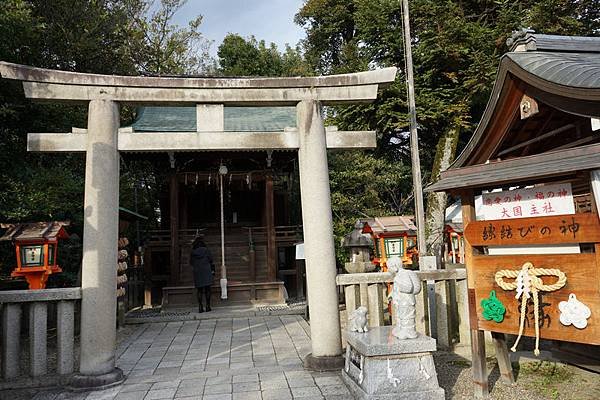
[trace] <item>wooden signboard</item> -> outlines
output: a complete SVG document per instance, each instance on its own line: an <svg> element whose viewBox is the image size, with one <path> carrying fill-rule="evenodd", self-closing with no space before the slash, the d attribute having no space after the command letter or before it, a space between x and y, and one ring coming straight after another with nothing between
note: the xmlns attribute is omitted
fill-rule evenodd
<svg viewBox="0 0 600 400"><path fill-rule="evenodd" d="M495 273L500 270L520 270L524 263L531 262L535 268L558 269L566 275L566 284L558 290L546 292L539 292L539 330L541 338L600 345L600 243L600 223L597 214L576 214L556 217L526 218L514 220L473 221L465 228L465 237L471 246L503 245L507 246L535 244L594 243L596 252L577 254L515 255L492 256L488 255L473 255L471 272L474 284L477 329L518 335L521 314L520 301L515 298L516 290L504 290L495 282ZM584 329L578 329L572 325L566 326L560 322L559 302L568 300L571 293L575 294L577 299L589 307L591 314ZM492 290L496 292L496 297L507 308L501 323L484 319L481 300L489 298ZM527 306L524 335L535 336L534 323L534 307L530 298ZM554 275L540 276L544 284L549 285L558 281ZM514 282L514 279L505 278L505 282Z"/></svg>
<svg viewBox="0 0 600 400"><path fill-rule="evenodd" d="M465 229L465 237L472 246L505 246L551 244L586 243L600 243L600 225L597 214L588 213L584 214L565 215L550 217L541 217L504 220L480 221L474 221L468 224Z"/></svg>

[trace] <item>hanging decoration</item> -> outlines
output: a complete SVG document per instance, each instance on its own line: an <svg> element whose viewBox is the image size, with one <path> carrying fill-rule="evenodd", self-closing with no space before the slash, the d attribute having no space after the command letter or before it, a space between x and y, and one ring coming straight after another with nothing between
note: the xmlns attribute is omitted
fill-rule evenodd
<svg viewBox="0 0 600 400"><path fill-rule="evenodd" d="M526 313L529 298L533 297L535 334L536 336L534 354L539 356L539 299L538 295L539 291L550 292L561 289L565 285L567 280L566 276L561 270L557 269L535 268L531 262L525 262L520 270L501 270L496 272L495 277L496 283L503 289L508 291L517 290L515 298L521 299L519 333L511 351L515 352L523 333ZM542 282L541 276L553 276L557 277L557 281L553 284L547 285ZM503 278L514 278L515 282L505 282Z"/></svg>
<svg viewBox="0 0 600 400"><path fill-rule="evenodd" d="M561 301L558 306L560 311L560 317L559 319L562 324L566 326L572 325L579 329L584 329L587 325L587 319L591 316L591 312L590 308L576 298L576 294L570 293L568 301Z"/></svg>
<svg viewBox="0 0 600 400"><path fill-rule="evenodd" d="M220 215L221 237L221 277L220 281L221 291L221 299L228 299L227 288L227 273L225 261L225 227L224 210L224 206L223 177L228 173L228 169L225 165L221 164L218 171L219 177L220 208Z"/></svg>
<svg viewBox="0 0 600 400"><path fill-rule="evenodd" d="M494 321L498 323L503 321L506 310L505 306L502 303L496 296L496 290L491 290L489 298L481 300L481 306L483 309L483 318L489 321Z"/></svg>

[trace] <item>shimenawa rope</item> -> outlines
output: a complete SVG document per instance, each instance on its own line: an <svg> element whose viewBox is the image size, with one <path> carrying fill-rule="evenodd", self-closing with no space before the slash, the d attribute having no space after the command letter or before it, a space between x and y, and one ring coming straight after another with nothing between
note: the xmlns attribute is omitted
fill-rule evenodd
<svg viewBox="0 0 600 400"><path fill-rule="evenodd" d="M549 292L561 289L566 283L567 279L565 273L558 269L535 268L531 262L525 262L520 270L501 270L496 272L495 277L496 283L503 289L508 291L517 290L516 298L521 298L519 333L514 345L511 349L514 353L523 333L526 311L530 291L533 298L534 308L534 319L536 339L534 354L539 356L539 303L538 292L542 291ZM540 276L555 276L559 279L554 283L549 285L544 284ZM502 278L515 278L514 282L505 282Z"/></svg>

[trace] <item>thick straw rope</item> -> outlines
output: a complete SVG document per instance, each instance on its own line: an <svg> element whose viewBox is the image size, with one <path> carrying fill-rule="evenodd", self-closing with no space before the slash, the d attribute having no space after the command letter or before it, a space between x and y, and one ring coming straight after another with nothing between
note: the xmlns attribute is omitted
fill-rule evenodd
<svg viewBox="0 0 600 400"><path fill-rule="evenodd" d="M517 281L505 282L502 278L517 278L522 271L525 271L529 279L531 293L533 298L534 308L535 332L536 338L534 354L539 356L539 303L538 292L542 291L549 292L561 289L566 283L567 279L565 273L557 269L534 268L532 262L525 262L520 270L501 270L496 272L495 277L496 282L503 290L511 291L517 289ZM514 353L523 333L528 299L528 292L517 293L517 297L524 296L521 300L519 333L514 345L511 349ZM544 284L540 276L555 276L559 279L554 283L549 285Z"/></svg>

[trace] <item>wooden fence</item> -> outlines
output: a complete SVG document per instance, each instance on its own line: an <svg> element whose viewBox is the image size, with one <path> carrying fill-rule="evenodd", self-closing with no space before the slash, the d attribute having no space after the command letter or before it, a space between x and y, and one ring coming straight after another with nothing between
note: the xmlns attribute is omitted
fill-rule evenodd
<svg viewBox="0 0 600 400"><path fill-rule="evenodd" d="M416 271L422 282L423 288L420 294L416 296L417 302L417 331L436 337L440 348L449 348L458 343L465 344L470 343L467 306L467 297L466 274L464 267L455 269L424 271ZM336 279L337 285L343 287L347 316L359 306L367 306L369 314L369 326L392 325L395 313L389 311L389 303L387 298L388 286L393 280L393 274L388 272L377 273L339 274ZM429 301L435 302L435 316L429 316Z"/></svg>

